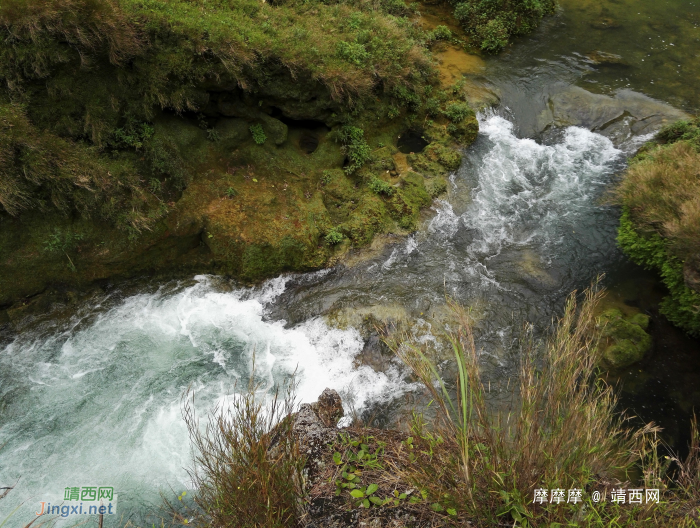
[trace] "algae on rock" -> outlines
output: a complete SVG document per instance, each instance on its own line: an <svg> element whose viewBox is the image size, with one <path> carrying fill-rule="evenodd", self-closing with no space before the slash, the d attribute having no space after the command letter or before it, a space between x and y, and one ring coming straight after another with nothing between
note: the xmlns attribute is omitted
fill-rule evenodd
<svg viewBox="0 0 700 528"><path fill-rule="evenodd" d="M652 346L651 336L646 332L649 322L649 316L639 313L627 318L619 309L611 308L600 314L599 323L603 328L601 336L602 358L607 367L617 369L626 367L639 361L648 353Z"/></svg>

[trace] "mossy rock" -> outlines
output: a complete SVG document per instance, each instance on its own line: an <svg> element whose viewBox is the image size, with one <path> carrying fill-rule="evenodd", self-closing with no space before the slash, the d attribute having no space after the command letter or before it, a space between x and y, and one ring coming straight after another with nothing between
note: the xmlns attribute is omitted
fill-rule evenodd
<svg viewBox="0 0 700 528"><path fill-rule="evenodd" d="M248 122L244 119L238 118L220 118L214 128L219 137L219 141L226 144L226 146L232 146L237 145L247 140L250 135Z"/></svg>
<svg viewBox="0 0 700 528"><path fill-rule="evenodd" d="M281 121L272 117L262 114L260 118L265 133L270 140L276 145L280 145L287 140L288 132L288 126Z"/></svg>
<svg viewBox="0 0 700 528"><path fill-rule="evenodd" d="M417 170L431 176L444 176L450 172L456 171L460 167L462 160L461 152L457 149L451 146L447 146L441 142L436 141L427 146L422 153L408 155L407 159L412 166Z"/></svg>
<svg viewBox="0 0 700 528"><path fill-rule="evenodd" d="M426 184L426 190L432 198L436 198L441 195L447 192L447 182L444 178L440 177L436 177L429 180Z"/></svg>
<svg viewBox="0 0 700 528"><path fill-rule="evenodd" d="M621 311L613 308L605 311L600 315L599 324L604 326L601 339L602 357L605 366L614 369L624 368L641 360L652 347L652 338L645 330L649 323L649 317L640 313L630 317L625 317Z"/></svg>
<svg viewBox="0 0 700 528"><path fill-rule="evenodd" d="M447 126L448 133L454 138L461 143L468 145L475 141L479 130L478 121L474 115L470 115L458 123L452 123Z"/></svg>

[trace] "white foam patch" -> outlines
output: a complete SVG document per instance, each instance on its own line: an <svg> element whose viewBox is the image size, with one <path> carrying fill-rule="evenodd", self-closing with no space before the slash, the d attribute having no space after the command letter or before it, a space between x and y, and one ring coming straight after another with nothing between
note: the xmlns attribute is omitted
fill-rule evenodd
<svg viewBox="0 0 700 528"><path fill-rule="evenodd" d="M195 391L198 411L201 416L239 388L245 389L251 376L263 391L283 384L296 371L298 401L312 403L327 386L353 396L353 405L358 411L373 403L389 401L410 388L395 365L381 372L353 363L364 344L357 330L331 328L319 317L287 329L284 321L265 321L264 308L284 291L285 278L276 279L255 290L217 291L207 277L197 277L197 284L174 293L141 294L130 297L77 330L46 337L21 336L0 352L0 391L7 404L0 433L0 475L12 482L21 475L21 484L2 502L11 507L32 496L17 518L25 524L30 520L27 513L43 495L56 496L67 486L106 485L120 488L120 508L133 504L138 493L158 502L157 487L183 487L189 480L184 468L190 466L190 444L180 411L182 394L189 386Z"/></svg>
<svg viewBox="0 0 700 528"><path fill-rule="evenodd" d="M565 130L563 140L555 145L541 145L530 139L517 137L513 131L513 124L502 117L481 115L480 130L493 145L480 161L478 185L472 194L473 199L462 219L469 228L476 229L480 234L469 247L470 255L497 255L504 245L526 246L536 242L544 246L553 240L552 228L566 216L578 214L582 209L591 207L593 198L608 181L616 162L623 155L608 138L579 127L570 127ZM456 225L444 205L434 222L437 226Z"/></svg>

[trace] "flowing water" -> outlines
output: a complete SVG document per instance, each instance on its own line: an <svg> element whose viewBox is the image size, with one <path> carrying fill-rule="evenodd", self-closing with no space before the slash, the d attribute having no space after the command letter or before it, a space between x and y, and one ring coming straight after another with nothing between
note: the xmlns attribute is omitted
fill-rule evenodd
<svg viewBox="0 0 700 528"><path fill-rule="evenodd" d="M274 279L255 289L240 288L220 278L202 277L162 284L131 284L94 294L69 316L37 320L0 350L0 486L18 485L0 504L0 521L23 502L6 526L25 526L44 500L60 497L67 486L113 486L119 495L119 519L107 519L107 527L131 520L145 526L145 513L160 502L160 491L170 496L188 487L189 441L180 413L182 392L193 387L201 414L221 403L252 376L263 388L278 384L296 372L301 401L313 401L326 386L340 390L347 406L362 412L384 409L383 419L392 420L392 409L414 389L400 365L384 355L362 326L368 317L412 321L413 331L429 339L444 312L446 294L471 307L477 319L478 346L494 380L509 378L514 364L514 345L526 320L545 332L570 290L587 286L598 273L609 272L621 301L632 299L647 284L637 280L626 292L623 279L640 273L628 265L614 244L618 212L600 202L628 157L662 121L641 114L679 116L647 96L671 103L688 112L698 108L698 8L694 2L565 2L562 12L502 56L487 60L483 71L472 80L501 97L497 109L480 114L480 137L465 153L464 165L451 177L448 197L435 203L416 234L395 241L354 266ZM658 349L638 369L644 376L627 375L639 386L663 386ZM675 369L694 344L667 327L655 340L673 348ZM614 99L594 99L578 90L582 87ZM597 108L592 114L574 103L583 100ZM595 61L589 55L595 51L619 55L621 59L598 55ZM629 393L631 406L650 404ZM654 303L641 300L642 309Z"/></svg>

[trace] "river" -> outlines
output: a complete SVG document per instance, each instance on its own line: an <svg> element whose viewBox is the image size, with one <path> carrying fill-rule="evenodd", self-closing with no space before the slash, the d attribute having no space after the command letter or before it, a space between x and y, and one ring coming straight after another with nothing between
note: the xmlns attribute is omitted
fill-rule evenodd
<svg viewBox="0 0 700 528"><path fill-rule="evenodd" d="M612 296L652 313L655 348L650 358L619 376L625 387L623 402L644 419L658 419L671 430L674 440L682 440L690 408L700 397L690 389L700 371L697 342L688 339L653 312L661 292L653 278L626 262L614 242L619 212L601 201L635 149L661 125L661 115L678 116L676 109L694 113L698 109L700 9L695 2L646 0L634 2L564 2L559 13L498 57L486 59L480 71L470 73L469 82L500 99L498 106L479 115L480 136L465 153L463 165L451 178L448 196L435 202L416 233L370 253L353 266L276 278L256 288L241 288L221 278L203 276L163 283L138 281L96 291L68 315L40 317L10 341L0 345L0 485L18 485L2 503L1 519L20 505L6 526L25 526L42 501L62 497L65 486L111 486L119 494L119 514L105 526L119 526L128 521L144 526L163 493L170 497L189 486L190 446L180 412L182 394L189 386L195 390L200 412L213 408L252 376L263 387L272 387L297 372L299 400L313 402L326 386L340 390L346 406L390 424L414 389L401 365L385 353L368 330L371 320L410 321L411 332L430 340L444 317L446 295L473 309L480 353L493 379L508 379L516 364L515 343L526 320L544 334L571 290L584 287L599 273L607 273Z"/></svg>

